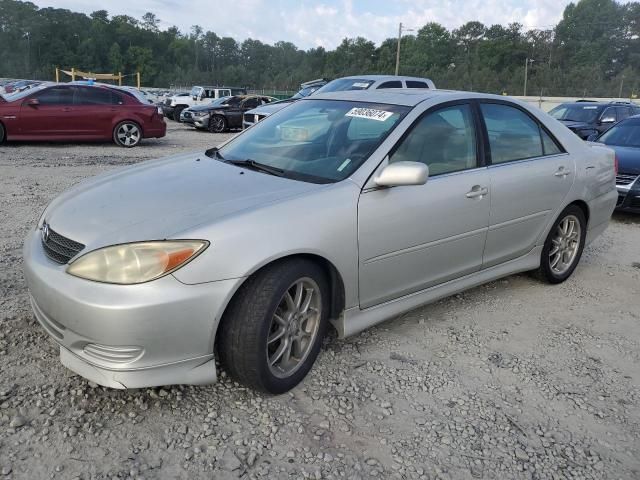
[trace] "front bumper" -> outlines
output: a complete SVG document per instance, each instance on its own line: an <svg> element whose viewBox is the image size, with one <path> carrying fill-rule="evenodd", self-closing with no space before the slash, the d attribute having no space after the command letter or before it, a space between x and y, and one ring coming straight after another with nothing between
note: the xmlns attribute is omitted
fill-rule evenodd
<svg viewBox="0 0 640 480"><path fill-rule="evenodd" d="M634 183L628 185L617 185L618 199L616 205L616 211L623 211L633 213L640 213L640 176Z"/></svg>
<svg viewBox="0 0 640 480"><path fill-rule="evenodd" d="M237 279L194 285L183 284L171 275L143 284L126 286L98 283L74 277L65 273L66 265L58 265L46 257L41 245L39 231L33 231L26 239L24 249L24 271L31 297L34 314L41 325L60 346L62 363L73 371L101 385L117 388L138 388L174 384L204 384L215 382L214 344L215 332L223 311L237 284Z"/></svg>
<svg viewBox="0 0 640 480"><path fill-rule="evenodd" d="M166 105L162 105L162 110L165 117L172 118L174 113L175 107Z"/></svg>

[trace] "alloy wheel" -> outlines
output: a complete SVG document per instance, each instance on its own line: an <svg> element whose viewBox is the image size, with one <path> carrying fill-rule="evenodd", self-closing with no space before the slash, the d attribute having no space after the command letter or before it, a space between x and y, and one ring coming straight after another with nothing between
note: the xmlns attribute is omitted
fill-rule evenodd
<svg viewBox="0 0 640 480"><path fill-rule="evenodd" d="M118 129L116 134L119 142L123 145L127 147L131 147L136 145L139 143L141 136L140 130L138 126L132 123L123 123Z"/></svg>
<svg viewBox="0 0 640 480"><path fill-rule="evenodd" d="M321 321L322 307L321 291L318 285L313 279L306 277L296 281L289 287L280 300L272 319L267 340L267 358L269 369L274 376L281 378L289 377L304 363L316 339Z"/></svg>
<svg viewBox="0 0 640 480"><path fill-rule="evenodd" d="M549 264L552 271L558 275L562 275L570 269L574 262L579 251L581 239L581 225L579 219L573 215L568 215L557 225L555 233L551 240L551 247L549 251Z"/></svg>

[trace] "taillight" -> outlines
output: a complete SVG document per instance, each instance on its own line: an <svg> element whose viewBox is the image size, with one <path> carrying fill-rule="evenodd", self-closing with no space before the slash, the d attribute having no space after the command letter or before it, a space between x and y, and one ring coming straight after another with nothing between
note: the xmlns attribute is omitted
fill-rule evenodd
<svg viewBox="0 0 640 480"><path fill-rule="evenodd" d="M616 153L614 156L614 167L615 173L617 176L619 169L619 161Z"/></svg>

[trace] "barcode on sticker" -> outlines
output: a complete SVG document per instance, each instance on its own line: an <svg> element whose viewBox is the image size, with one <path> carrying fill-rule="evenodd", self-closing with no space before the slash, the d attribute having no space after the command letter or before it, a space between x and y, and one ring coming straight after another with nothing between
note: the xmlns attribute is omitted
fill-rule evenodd
<svg viewBox="0 0 640 480"><path fill-rule="evenodd" d="M379 121L385 121L394 114L391 112L381 110L366 108L361 108L355 107L345 114L345 116L361 118L369 119Z"/></svg>

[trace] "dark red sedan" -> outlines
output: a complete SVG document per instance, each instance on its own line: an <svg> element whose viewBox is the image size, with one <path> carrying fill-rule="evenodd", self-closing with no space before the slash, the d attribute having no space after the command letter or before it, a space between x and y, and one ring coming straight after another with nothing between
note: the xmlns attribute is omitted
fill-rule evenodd
<svg viewBox="0 0 640 480"><path fill-rule="evenodd" d="M5 140L44 141L89 141L112 140L118 145L125 147L134 147L144 138L157 138L164 137L166 133L166 125L162 114L156 106L145 103L144 99L137 97L134 91L124 88L101 85L79 84L46 84L18 93L0 96L0 144Z"/></svg>

